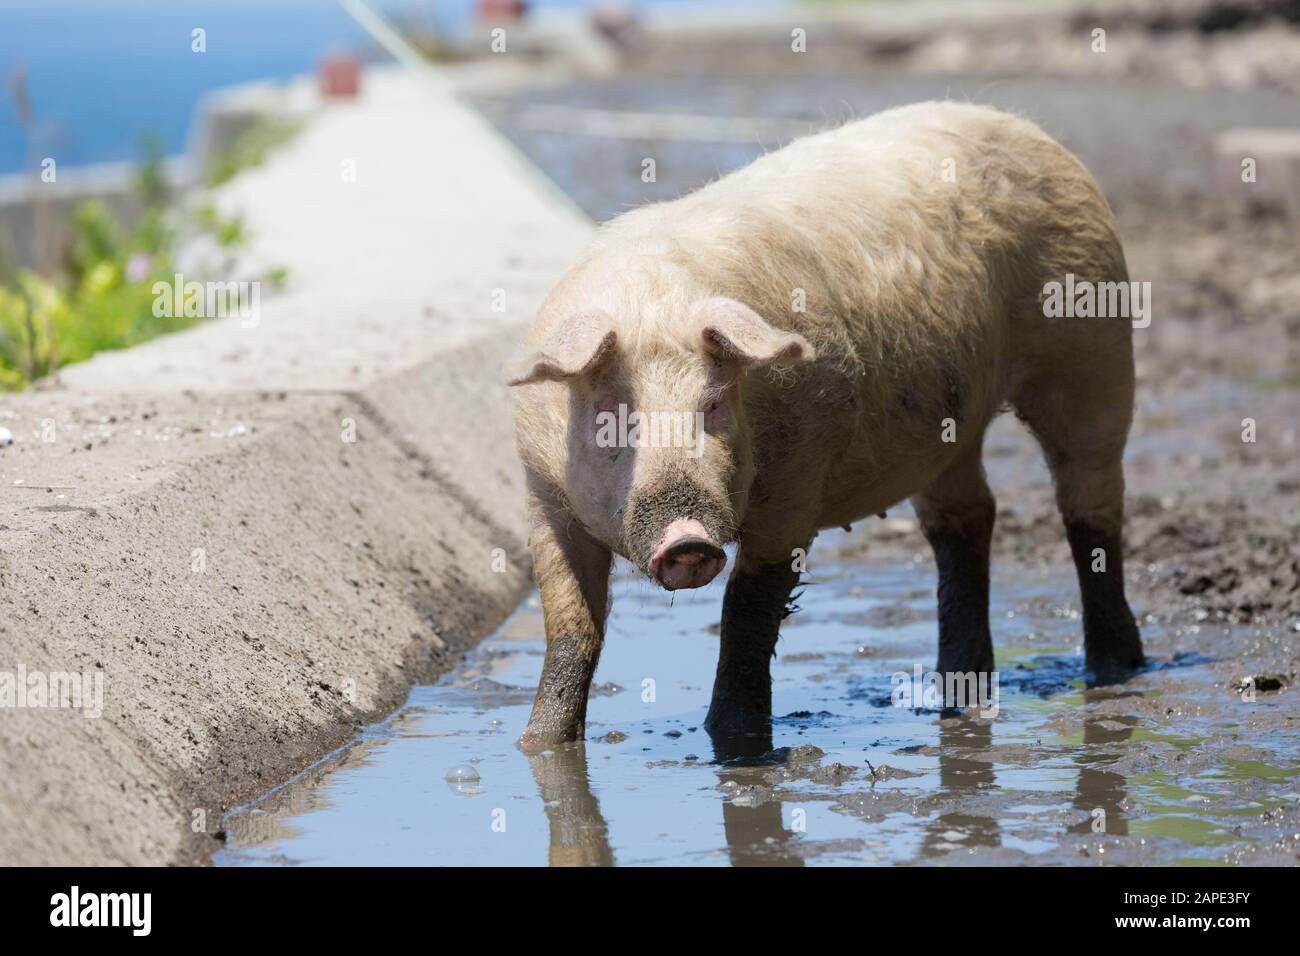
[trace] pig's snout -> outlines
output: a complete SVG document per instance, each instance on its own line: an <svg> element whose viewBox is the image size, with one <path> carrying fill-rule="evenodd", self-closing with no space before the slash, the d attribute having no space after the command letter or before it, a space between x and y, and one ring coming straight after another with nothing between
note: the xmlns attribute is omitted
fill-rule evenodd
<svg viewBox="0 0 1300 956"><path fill-rule="evenodd" d="M676 519L669 524L654 551L648 565L649 574L667 590L690 589L702 587L710 582L720 573L726 562L725 552L712 538L703 524L693 519Z"/></svg>

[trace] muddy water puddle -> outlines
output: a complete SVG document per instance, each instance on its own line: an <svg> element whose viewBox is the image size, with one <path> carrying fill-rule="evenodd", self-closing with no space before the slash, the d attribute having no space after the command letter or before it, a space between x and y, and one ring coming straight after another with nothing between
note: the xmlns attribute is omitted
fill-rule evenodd
<svg viewBox="0 0 1300 956"><path fill-rule="evenodd" d="M993 621L1000 679L995 714L945 717L937 711L892 705L893 675L932 667L936 645L931 565L817 564L817 550L798 613L786 623L774 668L774 723L771 738L712 742L703 727L715 662L722 587L667 595L626 571L618 576L606 647L592 692L586 740L530 759L516 749L543 658L542 617L535 595L438 684L413 688L405 707L282 788L229 815L218 864L650 864L1209 864L1295 861L1300 762L1294 696L1284 691L1243 702L1227 685L1245 657L1275 652L1276 635L1145 622L1151 669L1121 688L1088 690L1081 671L1074 581L1064 572L995 567Z"/></svg>

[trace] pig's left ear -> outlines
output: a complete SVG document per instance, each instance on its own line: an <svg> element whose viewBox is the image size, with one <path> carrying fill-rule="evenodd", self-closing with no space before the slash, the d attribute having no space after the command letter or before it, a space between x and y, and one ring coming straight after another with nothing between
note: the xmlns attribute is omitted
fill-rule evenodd
<svg viewBox="0 0 1300 956"><path fill-rule="evenodd" d="M579 314L568 319L551 332L538 351L524 355L510 362L506 367L507 385L514 386L546 381L564 381L591 374L613 357L617 342L617 335L612 326L612 321L608 315L599 312Z"/></svg>
<svg viewBox="0 0 1300 956"><path fill-rule="evenodd" d="M693 319L699 329L702 348L723 360L734 362L743 367L754 367L768 365L796 365L815 359L815 350L803 336L774 328L749 307L733 299L717 297L700 301L692 311Z"/></svg>

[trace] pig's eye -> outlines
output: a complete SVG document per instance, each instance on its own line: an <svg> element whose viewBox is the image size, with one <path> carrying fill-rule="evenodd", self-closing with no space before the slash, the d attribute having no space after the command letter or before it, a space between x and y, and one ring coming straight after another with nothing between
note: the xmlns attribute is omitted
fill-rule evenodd
<svg viewBox="0 0 1300 956"><path fill-rule="evenodd" d="M717 417L725 408L726 388L719 386L711 386L705 389L701 397L699 408L706 415Z"/></svg>
<svg viewBox="0 0 1300 956"><path fill-rule="evenodd" d="M722 428L726 421L728 410L724 395L717 393L706 395L700 406L700 410L704 414L706 425L712 429Z"/></svg>

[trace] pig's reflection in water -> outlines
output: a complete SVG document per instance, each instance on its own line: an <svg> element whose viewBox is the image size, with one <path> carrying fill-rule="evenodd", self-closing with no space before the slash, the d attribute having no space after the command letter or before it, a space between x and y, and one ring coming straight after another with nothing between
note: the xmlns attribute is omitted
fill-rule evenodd
<svg viewBox="0 0 1300 956"><path fill-rule="evenodd" d="M753 805L724 798L722 808L725 837L732 865L803 866L805 862L795 842L795 836L785 825L782 803L773 796L767 786L760 790L762 802ZM732 734L721 732L709 734L718 768L719 784L735 783L739 788L761 783L762 770L772 765L762 757L773 750L771 731L759 734Z"/></svg>
<svg viewBox="0 0 1300 956"><path fill-rule="evenodd" d="M951 799L960 800L977 792L991 790L995 783L994 767L989 751L992 741L992 726L989 722L972 718L953 718L939 721L939 777L940 789L935 798L941 804ZM938 814L927 828L921 852L923 857L942 856L959 849L983 846L999 846L1002 832L996 820L986 816L950 812Z"/></svg>
<svg viewBox="0 0 1300 956"><path fill-rule="evenodd" d="M549 863L553 866L602 866L615 864L607 823L591 788L585 745L577 741L529 759L550 827ZM1129 740L1138 721L1136 717L1089 718L1084 725L1084 751L1075 759L1080 768L1073 805L1089 817L1070 827L1070 832L1091 832L1097 809L1104 811L1105 832L1122 836L1128 832L1122 809L1127 796L1126 778L1109 767L1120 755L1104 746ZM761 787L761 802L753 806L728 794L722 800L723 828L731 865L804 866L796 836L787 828L782 803ZM939 804L993 790L996 782L991 750L994 735L990 722L969 718L939 721L939 790L934 797ZM939 858L959 849L1001 845L1001 827L993 817L959 812L939 813L927 827L921 850L922 858ZM774 748L769 734L711 735L720 784L734 783L737 789L762 784L761 771L771 763L763 758Z"/></svg>
<svg viewBox="0 0 1300 956"><path fill-rule="evenodd" d="M1126 778L1111 767L1122 756L1122 747L1112 750L1105 745L1122 743L1130 739L1139 718L1128 716L1113 716L1105 718L1089 717L1084 724L1082 752L1074 758L1079 769L1072 806L1088 815L1067 829L1073 833L1103 832L1124 836L1129 832L1123 811L1128 794ZM971 719L940 721L939 742L940 800L991 790L995 784L994 764L990 755L992 724ZM927 828L922 857L944 856L956 849L1001 845L1001 830L995 818L961 813L942 813ZM1114 690L1085 690L1085 701L1116 697ZM1141 696L1127 693L1119 696Z"/></svg>
<svg viewBox="0 0 1300 956"><path fill-rule="evenodd" d="M560 746L530 759L533 776L539 788L550 830L549 863L553 866L610 866L615 862L609 842L608 825L601 812L598 800L591 790L585 746L582 741Z"/></svg>
<svg viewBox="0 0 1300 956"><path fill-rule="evenodd" d="M601 813L601 803L591 790L585 746L580 740L529 758L550 826L550 866L614 866L615 859L610 844L610 827ZM1109 768L1122 751L1105 746L1130 740L1138 717L1089 718L1083 729L1083 751L1074 761L1080 765L1073 806L1089 816L1070 828L1070 832L1092 832L1097 810L1104 810L1105 832L1121 836L1129 831L1122 807L1128 795L1126 778ZM802 866L804 861L794 835L785 824L783 805L761 785L761 803L751 805L729 793L723 797L723 829L732 866ZM991 755L993 724L970 717L939 721L939 790L934 798L941 804L991 790L997 784ZM1003 833L995 818L969 813L939 813L927 827L920 855L930 858L943 857L961 848L1000 846ZM762 757L772 750L772 734L724 735L711 735L720 784L735 783L734 792L762 783L762 770L771 764Z"/></svg>
<svg viewBox="0 0 1300 956"><path fill-rule="evenodd" d="M1082 752L1074 759L1080 768L1073 807L1087 815L1083 821L1069 828L1072 833L1104 832L1114 835L1128 835L1128 829L1122 810L1128 795L1126 778L1111 767L1124 754L1124 748L1116 746L1113 750L1105 745L1122 744L1130 739L1138 722L1138 717L1119 715L1105 718L1089 717L1084 723ZM1085 691L1085 700L1090 702L1099 697L1099 692ZM1120 696L1141 697L1140 693L1132 692ZM1115 694L1111 692L1103 695L1114 698Z"/></svg>
<svg viewBox="0 0 1300 956"><path fill-rule="evenodd" d="M549 823L550 839L548 859L551 866L607 866L616 863L609 841L609 826L601 812L598 798L592 792L585 744L581 741L560 746L529 759ZM722 805L724 833L732 865L803 866L803 859L791 843L793 836L784 825L782 803L771 798L756 806L740 804L724 798ZM759 758L773 749L770 733L737 737L712 737L715 757L721 767L718 774L720 785L732 781L743 787L758 782L761 768L768 765Z"/></svg>

